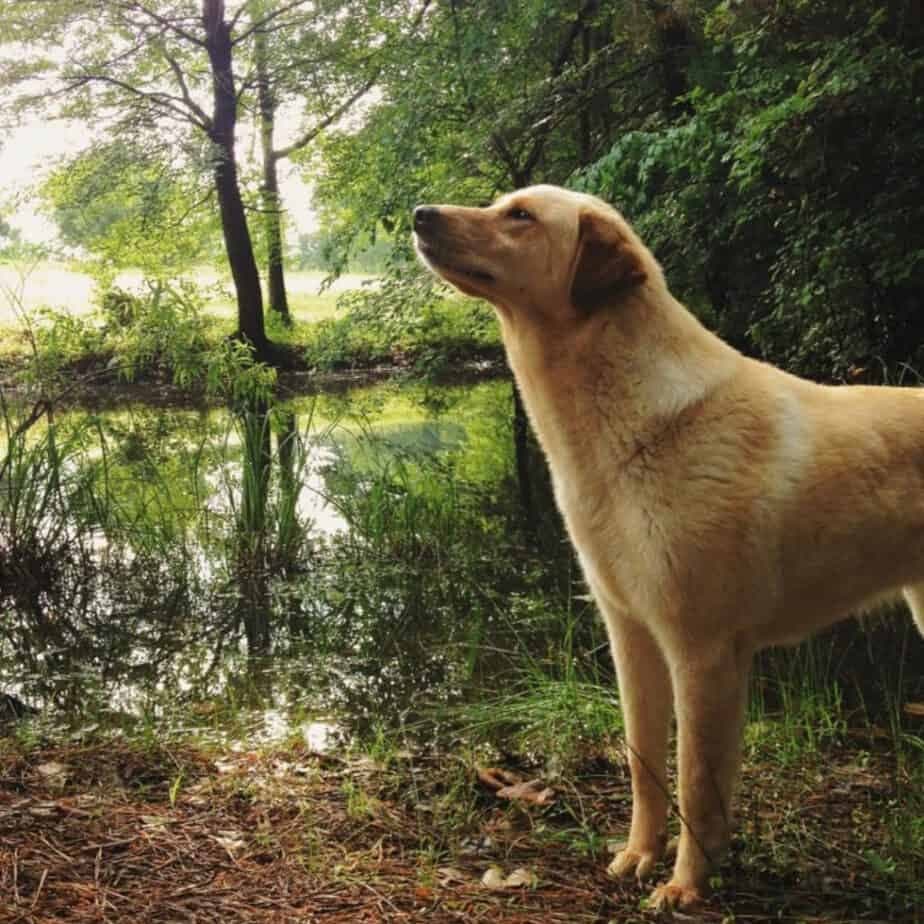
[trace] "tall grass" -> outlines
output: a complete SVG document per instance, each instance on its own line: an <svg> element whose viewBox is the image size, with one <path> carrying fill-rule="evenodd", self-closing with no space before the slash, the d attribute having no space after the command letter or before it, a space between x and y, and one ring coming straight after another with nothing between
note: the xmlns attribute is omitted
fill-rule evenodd
<svg viewBox="0 0 924 924"><path fill-rule="evenodd" d="M76 411L59 415L44 411L36 416L0 397L0 610L0 689L11 684L42 702L81 701L73 719L112 699L116 687L137 704L142 689L193 689L227 674L216 666L233 649L237 626L242 625L253 650L267 651L270 624L281 608L271 597L277 570L298 570L311 537L299 509L310 452L293 422L273 453L267 414L238 418L239 430L229 421L223 432L210 426L175 437L163 432L160 415L139 411L106 416ZM227 483L230 514L208 497L216 474ZM236 461L227 457L228 431L241 435ZM279 466L284 458L274 491L269 472Z"/></svg>
<svg viewBox="0 0 924 924"><path fill-rule="evenodd" d="M777 758L785 764L799 760L807 753L841 741L846 731L846 711L837 666L838 649L829 638L812 638L795 648L783 648L761 653L755 664L749 708L749 739L756 745L772 742Z"/></svg>
<svg viewBox="0 0 924 924"><path fill-rule="evenodd" d="M37 598L66 564L85 556L93 537L93 525L83 513L85 497L89 487L85 472L74 460L85 457L86 428L60 429L44 405L20 410L13 408L0 390L0 421L3 437L0 471L0 573L3 592Z"/></svg>

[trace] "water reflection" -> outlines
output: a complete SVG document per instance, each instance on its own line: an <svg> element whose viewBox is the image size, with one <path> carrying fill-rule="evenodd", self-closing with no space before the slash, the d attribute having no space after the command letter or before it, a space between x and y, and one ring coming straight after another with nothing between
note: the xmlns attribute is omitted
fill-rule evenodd
<svg viewBox="0 0 924 924"><path fill-rule="evenodd" d="M325 716L348 716L355 727L407 720L426 704L455 698L486 664L479 647L487 631L503 636L503 598L557 578L540 569L517 526L508 387L486 383L462 388L402 390L387 386L336 396L308 396L234 415L215 409L181 409L131 405L100 411L77 410L33 435L4 494L3 546L0 558L0 689L68 721L149 719L184 726L260 714L273 735Z"/></svg>

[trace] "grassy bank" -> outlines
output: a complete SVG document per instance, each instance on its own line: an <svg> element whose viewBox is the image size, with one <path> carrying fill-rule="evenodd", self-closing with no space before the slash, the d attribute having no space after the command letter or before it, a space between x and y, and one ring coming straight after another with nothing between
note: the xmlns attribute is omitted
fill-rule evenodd
<svg viewBox="0 0 924 924"><path fill-rule="evenodd" d="M27 279L19 287L8 280L0 295L0 379L11 382L30 376L46 377L50 368L84 376L88 385L107 385L128 379L164 382L189 390L205 376L190 374L195 367L203 369L235 329L235 308L226 291L201 272L194 282L180 280L158 292L141 293L140 282L129 277L100 296L88 288L86 278L59 267L42 269L45 285L31 290ZM276 346L275 360L281 371L321 374L389 369L431 376L470 364L499 361L502 353L496 324L489 310L470 301L454 298L433 302L407 319L377 311L374 295L359 312L343 305L360 291L375 291L375 279L350 275L322 290L323 274L292 273L289 296L293 325L284 326L268 315L268 334ZM65 282L72 277L75 289L67 295ZM57 292L60 302L49 299ZM36 300L44 293L48 300Z"/></svg>

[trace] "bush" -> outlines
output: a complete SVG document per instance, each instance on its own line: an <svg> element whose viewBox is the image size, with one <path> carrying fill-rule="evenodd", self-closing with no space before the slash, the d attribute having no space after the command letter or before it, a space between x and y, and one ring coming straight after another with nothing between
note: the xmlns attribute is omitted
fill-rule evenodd
<svg viewBox="0 0 924 924"><path fill-rule="evenodd" d="M168 375L177 386L186 387L202 377L209 344L207 338L208 323L204 316L202 298L193 284L182 282L174 284L154 283L145 295L135 295L116 288L108 289L101 298L101 311L107 344L119 359L119 371L126 379L134 379L142 375Z"/></svg>

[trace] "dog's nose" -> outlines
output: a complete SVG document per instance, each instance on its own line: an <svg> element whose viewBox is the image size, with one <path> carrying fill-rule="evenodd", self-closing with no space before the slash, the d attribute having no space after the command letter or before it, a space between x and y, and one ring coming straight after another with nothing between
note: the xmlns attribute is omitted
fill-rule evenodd
<svg viewBox="0 0 924 924"><path fill-rule="evenodd" d="M439 217L439 209L434 206L423 205L415 208L413 216L414 220L414 229L418 231L422 231L433 228Z"/></svg>

